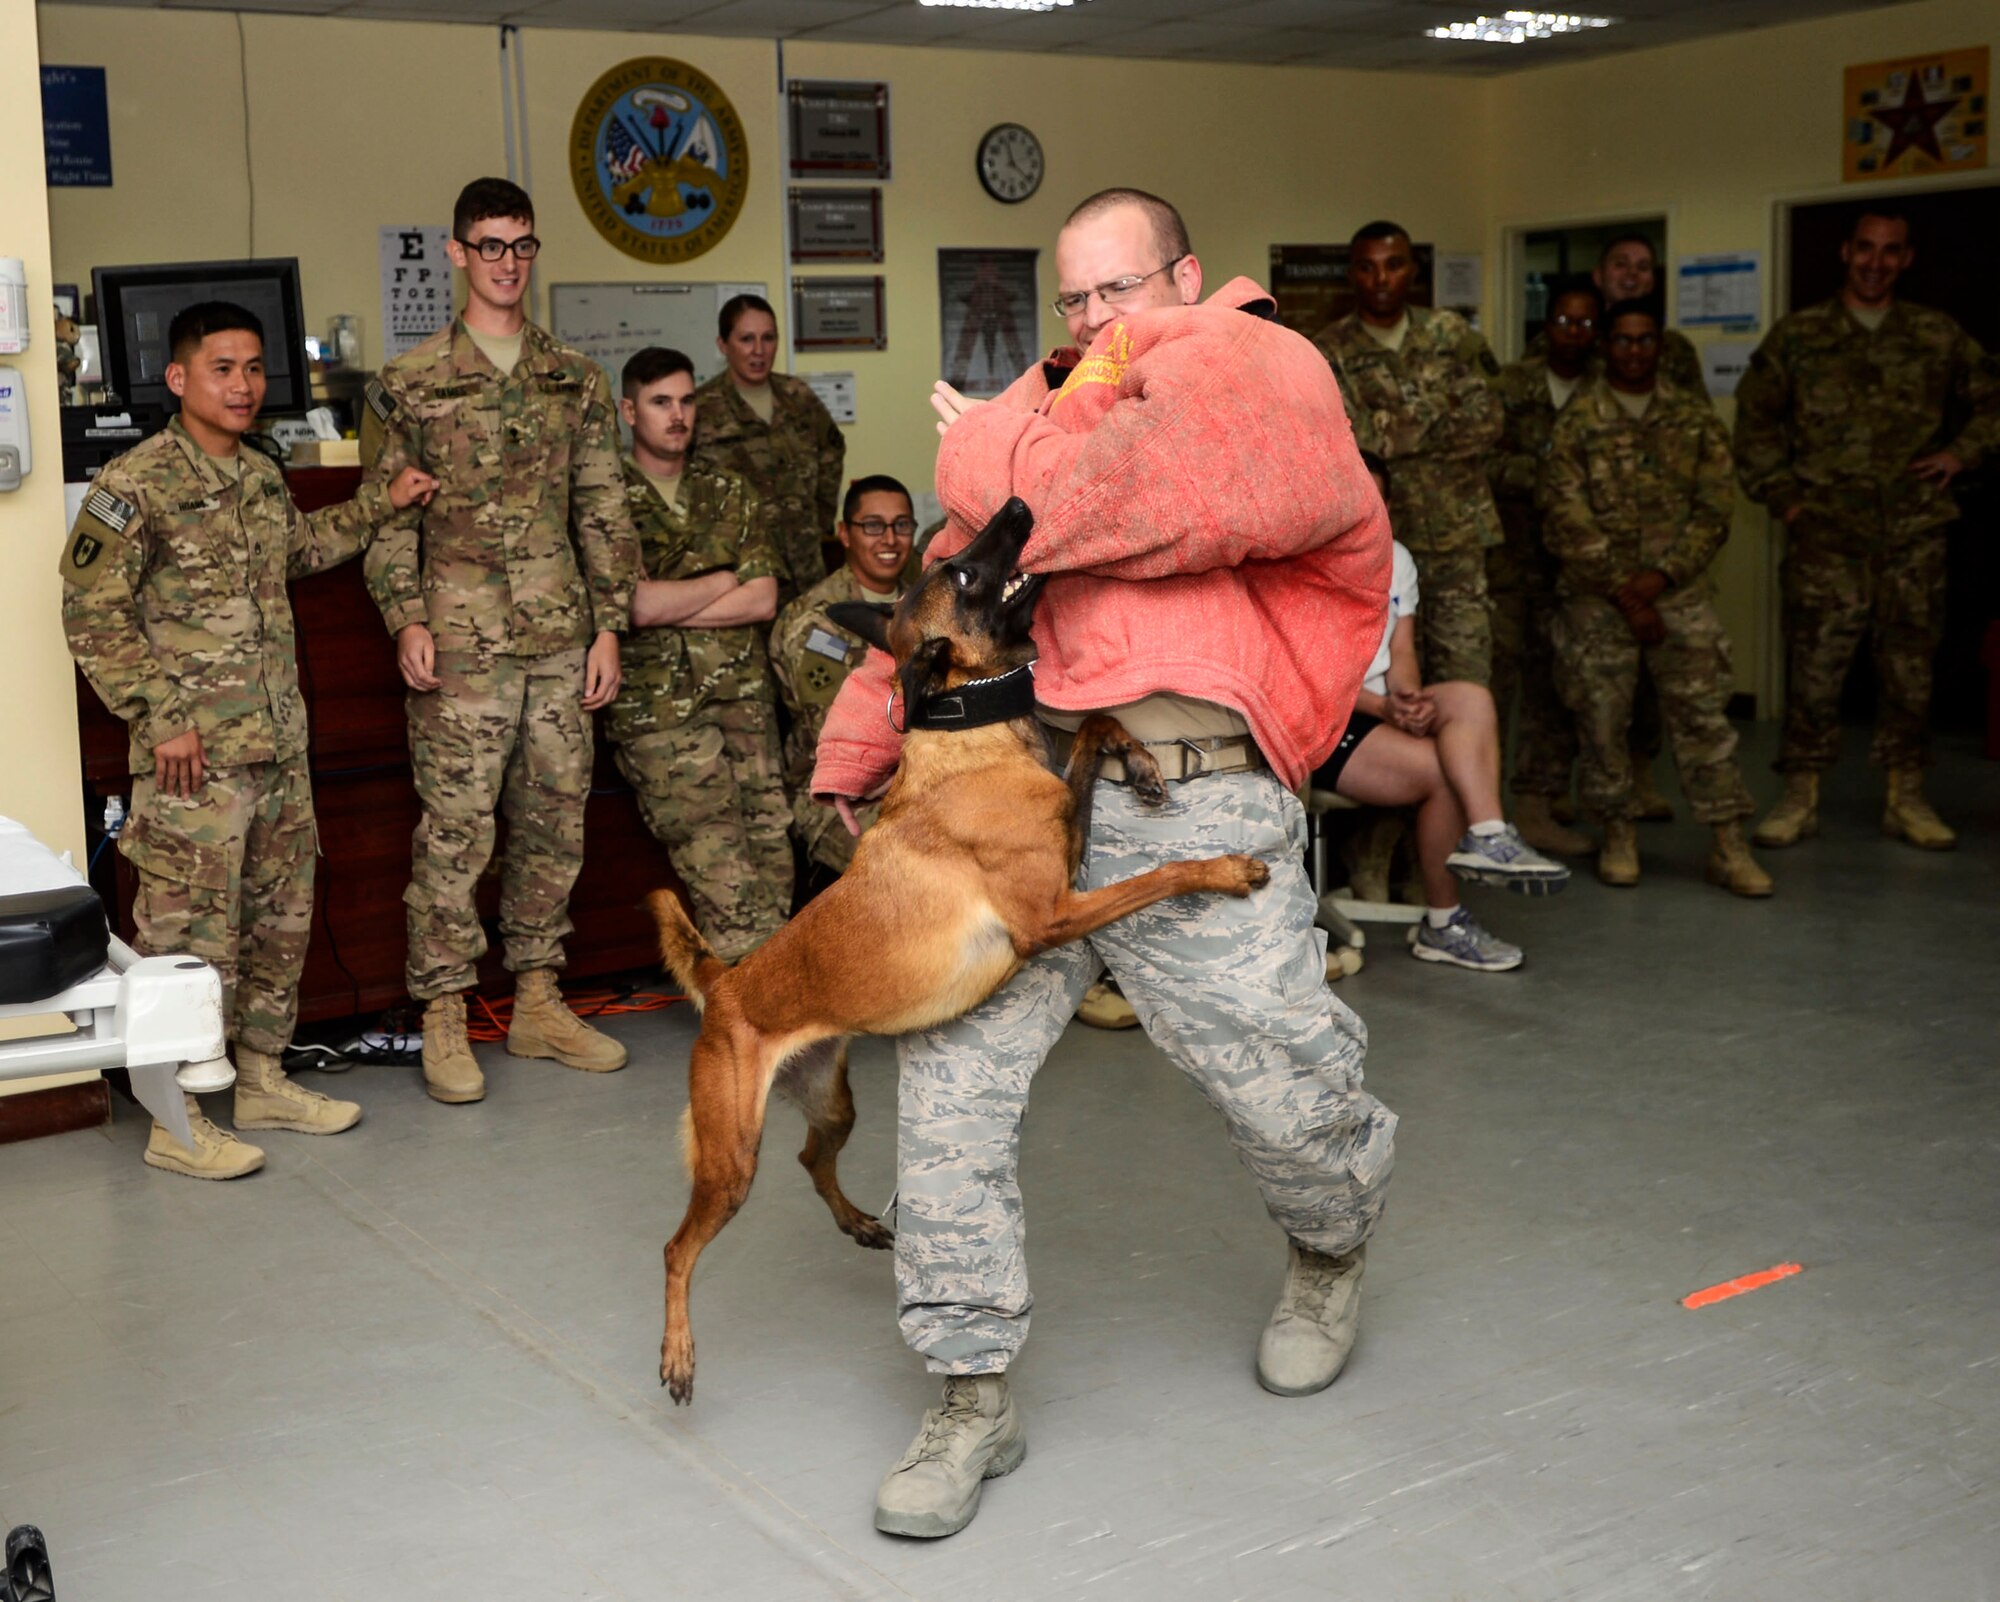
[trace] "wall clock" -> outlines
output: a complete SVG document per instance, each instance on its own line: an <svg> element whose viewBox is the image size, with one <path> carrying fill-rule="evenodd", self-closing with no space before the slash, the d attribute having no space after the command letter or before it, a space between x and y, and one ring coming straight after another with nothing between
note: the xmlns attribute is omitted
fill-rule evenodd
<svg viewBox="0 0 2000 1602"><path fill-rule="evenodd" d="M977 170L981 184L988 194L1002 203L1012 204L1024 201L1037 191L1044 175L1044 153L1037 137L1022 125L1009 122L995 126L982 137L977 148Z"/></svg>

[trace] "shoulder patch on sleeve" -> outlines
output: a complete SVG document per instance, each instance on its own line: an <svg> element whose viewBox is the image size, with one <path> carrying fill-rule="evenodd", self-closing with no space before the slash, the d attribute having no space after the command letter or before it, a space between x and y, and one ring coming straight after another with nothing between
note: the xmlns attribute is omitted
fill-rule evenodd
<svg viewBox="0 0 2000 1602"><path fill-rule="evenodd" d="M102 559L110 549L119 543L138 517L137 506L100 485L86 495L59 566L61 575L68 582L83 588L92 586L103 570Z"/></svg>
<svg viewBox="0 0 2000 1602"><path fill-rule="evenodd" d="M82 512L102 525L114 535L122 535L137 515L137 508L131 503L119 497L107 488L100 486L91 490L83 501Z"/></svg>
<svg viewBox="0 0 2000 1602"><path fill-rule="evenodd" d="M379 379L370 379L365 386L364 395L368 405L379 421L386 423L394 410L395 403L381 383Z"/></svg>

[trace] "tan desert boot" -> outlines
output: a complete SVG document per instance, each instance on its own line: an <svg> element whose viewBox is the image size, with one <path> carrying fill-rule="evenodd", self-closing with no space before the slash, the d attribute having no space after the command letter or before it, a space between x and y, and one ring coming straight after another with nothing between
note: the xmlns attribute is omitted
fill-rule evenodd
<svg viewBox="0 0 2000 1602"><path fill-rule="evenodd" d="M545 969L518 974L507 1048L512 1055L556 1060L571 1068L592 1072L614 1072L627 1064L626 1047L576 1017L562 999L554 971Z"/></svg>
<svg viewBox="0 0 2000 1602"><path fill-rule="evenodd" d="M1751 856L1740 821L1732 821L1713 825L1713 844L1705 874L1710 881L1740 896L1760 898L1773 894L1773 881Z"/></svg>
<svg viewBox="0 0 2000 1602"><path fill-rule="evenodd" d="M1882 821L1882 833L1927 850L1950 850L1956 846L1956 833L1939 817L1923 793L1921 769L1908 768L1889 771L1887 778L1887 801Z"/></svg>
<svg viewBox="0 0 2000 1602"><path fill-rule="evenodd" d="M1786 773L1783 795L1754 831L1752 838L1758 846L1769 848L1788 847L1818 834L1819 774L1807 771L1794 771Z"/></svg>
<svg viewBox="0 0 2000 1602"><path fill-rule="evenodd" d="M1640 871L1635 824L1629 819L1611 819L1605 821L1605 839L1597 857L1596 873L1601 882L1614 887L1631 887L1639 883Z"/></svg>
<svg viewBox="0 0 2000 1602"><path fill-rule="evenodd" d="M282 1070L282 1059L238 1045L236 1052L237 1077L235 1082L234 1119L237 1129L275 1129L315 1135L336 1134L354 1126L363 1114L357 1103L337 1100L295 1084Z"/></svg>
<svg viewBox="0 0 2000 1602"><path fill-rule="evenodd" d="M485 1083L467 1036L464 994L456 992L437 997L427 1004L422 1021L422 1062L426 1089L431 1098L450 1105L480 1101L485 1096Z"/></svg>
<svg viewBox="0 0 2000 1602"><path fill-rule="evenodd" d="M1100 982L1089 987L1075 1015L1079 1021L1098 1029L1119 1030L1137 1027L1139 1020L1135 1011L1119 991L1108 983Z"/></svg>
<svg viewBox="0 0 2000 1602"><path fill-rule="evenodd" d="M1257 1350L1256 1373L1261 1386L1274 1394L1295 1397L1313 1394L1332 1384L1343 1368L1355 1342L1361 1284L1365 1266L1365 1245L1339 1257L1328 1256L1289 1240L1290 1259L1281 1297L1263 1333Z"/></svg>
<svg viewBox="0 0 2000 1602"><path fill-rule="evenodd" d="M1327 983L1332 984L1360 972L1365 963L1362 951L1350 945L1330 945L1326 955L1324 969Z"/></svg>
<svg viewBox="0 0 2000 1602"><path fill-rule="evenodd" d="M1659 822L1672 822L1676 815L1673 805L1657 787L1651 761L1635 756L1633 760L1633 778L1631 788L1631 815L1636 821Z"/></svg>
<svg viewBox="0 0 2000 1602"><path fill-rule="evenodd" d="M1025 1427L1019 1411L1011 1399L1005 1374L948 1377L942 1406L929 1410L910 1447L880 1485L875 1516L877 1530L922 1539L940 1539L963 1529L977 1513L984 1481L1012 1473L1026 1455Z"/></svg>
<svg viewBox="0 0 2000 1602"><path fill-rule="evenodd" d="M1527 844L1544 853L1565 856L1582 856L1590 851L1592 843L1586 835L1557 821L1553 814L1549 797L1535 795L1516 796L1514 821L1517 830Z"/></svg>
<svg viewBox="0 0 2000 1602"><path fill-rule="evenodd" d="M204 1115L196 1097L188 1093L185 1098L193 1145L192 1149L180 1146L157 1121L153 1125L143 1160L149 1166L198 1179L229 1180L252 1173L264 1166L265 1152L217 1126Z"/></svg>

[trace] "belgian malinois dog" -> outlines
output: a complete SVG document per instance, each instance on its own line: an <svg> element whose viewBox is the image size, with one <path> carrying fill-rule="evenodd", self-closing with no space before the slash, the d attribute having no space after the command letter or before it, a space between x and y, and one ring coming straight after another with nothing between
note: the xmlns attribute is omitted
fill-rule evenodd
<svg viewBox="0 0 2000 1602"><path fill-rule="evenodd" d="M1140 797L1157 805L1167 797L1157 764L1112 717L1089 717L1076 736L1065 779L1052 771L1046 738L1033 714L1030 620L1043 577L1022 574L1017 563L1033 524L1028 507L1012 499L958 556L932 564L896 607L837 604L833 618L891 653L898 665L906 731L898 770L846 873L737 967L714 956L670 892L650 896L664 962L704 1013L692 1056L682 1143L692 1182L686 1216L665 1249L666 1314L660 1376L678 1404L691 1400L695 1361L687 1304L695 1261L745 1201L755 1175L768 1095L774 1090L801 1106L810 1129L800 1157L841 1230L866 1247L891 1246L892 1232L844 1197L835 1168L854 1121L844 1042L851 1034L898 1035L953 1019L992 995L1035 954L1080 938L1168 896L1207 891L1245 897L1269 878L1263 863L1245 854L1171 863L1094 891L1074 889L1086 837L1091 789L1103 755L1120 756Z"/></svg>

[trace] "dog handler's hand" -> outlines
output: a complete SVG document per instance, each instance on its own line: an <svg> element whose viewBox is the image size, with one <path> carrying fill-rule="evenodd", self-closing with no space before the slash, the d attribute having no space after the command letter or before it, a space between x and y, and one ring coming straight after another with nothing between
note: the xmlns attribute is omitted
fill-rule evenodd
<svg viewBox="0 0 2000 1602"><path fill-rule="evenodd" d="M426 624L414 623L405 626L397 634L397 665L408 687L421 693L437 690L442 682L435 674L435 640Z"/></svg>
<svg viewBox="0 0 2000 1602"><path fill-rule="evenodd" d="M948 383L939 380L935 385L930 399L933 407L941 419L937 426L940 435L944 435L952 424L968 413L972 408L985 402L964 396Z"/></svg>
<svg viewBox="0 0 2000 1602"><path fill-rule="evenodd" d="M188 800L202 784L205 776L205 754L198 731L190 728L188 732L153 747L156 763L155 775L158 788L167 794Z"/></svg>
<svg viewBox="0 0 2000 1602"><path fill-rule="evenodd" d="M880 799L887 791L890 781L885 781L863 796L855 799L842 795L835 795L830 798L833 806L851 835L857 837L864 831L854 809L857 804L864 804Z"/></svg>

